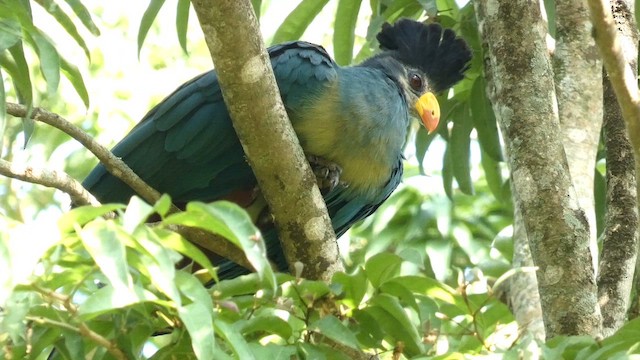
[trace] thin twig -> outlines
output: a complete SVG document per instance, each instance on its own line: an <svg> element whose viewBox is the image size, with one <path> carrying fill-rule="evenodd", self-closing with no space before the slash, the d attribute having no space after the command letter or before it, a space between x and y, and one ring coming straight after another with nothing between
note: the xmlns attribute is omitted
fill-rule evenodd
<svg viewBox="0 0 640 360"><path fill-rule="evenodd" d="M119 348L115 342L110 341L106 338L92 330L83 322L79 322L77 330L82 336L94 342L103 347L112 355L117 359L127 360L127 357L123 351ZM50 300L61 303L65 309L69 312L71 316L75 318L78 314L78 310L76 305L71 302L71 297L41 287L33 283L32 287L39 293Z"/></svg>
<svg viewBox="0 0 640 360"><path fill-rule="evenodd" d="M107 171L124 182L149 203L153 204L160 198L161 194L150 186L143 180L125 163L106 148L99 144L88 134L78 127L63 118L57 114L49 112L41 108L34 108L31 115L34 120L48 124L62 131L81 143L81 144L95 155L105 167ZM12 103L7 103L7 113L16 117L23 117L27 115L27 108L23 105ZM173 204L170 212L177 212L180 210Z"/></svg>
<svg viewBox="0 0 640 360"><path fill-rule="evenodd" d="M71 177L63 171L52 170L13 163L0 159L0 175L57 189L66 193L70 196L73 203L80 205L90 205L97 206L101 204L76 180Z"/></svg>
<svg viewBox="0 0 640 360"><path fill-rule="evenodd" d="M40 108L34 108L31 115L34 120L45 123L62 131L78 141L98 158L112 175L123 181L147 201L153 204L159 199L160 193L147 184L123 161L97 142L88 134L59 115ZM198 229L175 225L169 225L167 228L182 235L188 240L220 256L231 260L248 269L253 269L243 252L229 242L214 234ZM28 109L22 105L7 102L7 113L16 117L25 117ZM22 180L49 186L29 176L25 176ZM73 193L63 190L71 196L74 203L81 205L88 203L86 202L77 202ZM170 213L180 212L179 208L172 204ZM87 191L75 180L73 181L85 192ZM0 170L0 174L16 178L16 176L11 176L4 173ZM99 203L91 197L95 202L88 202L93 205ZM10 169L16 165L7 164Z"/></svg>

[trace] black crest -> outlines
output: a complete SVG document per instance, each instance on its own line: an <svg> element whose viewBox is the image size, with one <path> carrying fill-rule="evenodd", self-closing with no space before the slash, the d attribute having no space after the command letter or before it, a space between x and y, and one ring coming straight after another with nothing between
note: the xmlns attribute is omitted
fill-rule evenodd
<svg viewBox="0 0 640 360"><path fill-rule="evenodd" d="M385 23L377 36L381 49L392 52L392 56L405 64L421 70L426 74L435 91L443 91L464 78L464 73L469 67L468 63L471 58L471 52L465 41L461 38L456 37L455 33L449 29L444 29L438 24L432 24L426 25L419 22L403 18L392 25Z"/></svg>

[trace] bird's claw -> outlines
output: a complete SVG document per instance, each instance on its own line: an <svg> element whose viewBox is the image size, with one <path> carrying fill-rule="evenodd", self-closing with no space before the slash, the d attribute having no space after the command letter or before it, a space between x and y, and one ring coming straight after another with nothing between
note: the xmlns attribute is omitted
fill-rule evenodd
<svg viewBox="0 0 640 360"><path fill-rule="evenodd" d="M309 155L307 158L312 169L316 177L317 184L320 190L323 195L334 189L340 182L340 177L343 169L337 164L333 162L317 156Z"/></svg>

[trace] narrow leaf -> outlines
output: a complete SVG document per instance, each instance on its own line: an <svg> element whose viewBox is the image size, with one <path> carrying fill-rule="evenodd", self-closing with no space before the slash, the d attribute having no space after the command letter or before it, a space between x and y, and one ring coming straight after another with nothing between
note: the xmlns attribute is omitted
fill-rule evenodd
<svg viewBox="0 0 640 360"><path fill-rule="evenodd" d="M261 14L261 12L262 0L251 0L252 6L257 19L260 20Z"/></svg>
<svg viewBox="0 0 640 360"><path fill-rule="evenodd" d="M55 48L45 35L44 35L38 31L30 34L36 49L40 62L40 67L47 84L47 90L50 95L56 92L60 81L60 61L59 56Z"/></svg>
<svg viewBox="0 0 640 360"><path fill-rule="evenodd" d="M84 51L87 58L90 58L89 50L84 40L78 31L75 25L71 19L58 5L55 1L51 0L37 0L36 2L44 8L47 12L53 16L56 20Z"/></svg>
<svg viewBox="0 0 640 360"><path fill-rule="evenodd" d="M471 195L474 193L470 170L470 134L473 128L472 123L467 104L456 108L461 110L454 117L454 124L451 133L451 139L448 145L448 151L450 148L451 154L452 166L453 174L461 191L466 194Z"/></svg>
<svg viewBox="0 0 640 360"><path fill-rule="evenodd" d="M65 0L67 3L78 17L85 27L95 36L99 36L100 32L98 28L93 21L90 13L86 7L82 4L81 0Z"/></svg>
<svg viewBox="0 0 640 360"><path fill-rule="evenodd" d="M190 0L178 0L177 4L176 23L176 27L178 40L181 47L185 53L188 53L187 46L187 38L188 26L190 7Z"/></svg>
<svg viewBox="0 0 640 360"><path fill-rule="evenodd" d="M272 43L276 44L287 41L298 40L302 35L309 25L316 17L328 2L328 0L303 0L285 19L278 29L276 31L273 38Z"/></svg>
<svg viewBox="0 0 640 360"><path fill-rule="evenodd" d="M334 54L335 61L340 65L346 65L350 64L353 58L353 50L355 38L355 29L361 4L361 0L340 0L338 6L335 19L333 40Z"/></svg>
<svg viewBox="0 0 640 360"><path fill-rule="evenodd" d="M496 161L503 161L502 150L496 118L486 93L486 82L483 76L479 76L474 82L471 92L470 101L471 117L478 134L478 140L483 150Z"/></svg>
<svg viewBox="0 0 640 360"><path fill-rule="evenodd" d="M88 108L90 103L89 98L88 92L83 79L82 75L76 66L68 62L64 57L60 57L60 63L62 72L65 77L69 80L86 107Z"/></svg>
<svg viewBox="0 0 640 360"><path fill-rule="evenodd" d="M1 66L0 68L0 148L3 148L2 144L3 142L6 123L6 96L4 82L4 77Z"/></svg>
<svg viewBox="0 0 640 360"><path fill-rule="evenodd" d="M204 253L197 247L176 233L164 230L156 230L156 232L162 239L162 243L163 245L188 257L193 260L209 273L212 278L217 279L217 276L210 261Z"/></svg>
<svg viewBox="0 0 640 360"><path fill-rule="evenodd" d="M145 39L159 11L164 4L165 0L151 0L147 8L142 17L138 33L138 39L137 37L138 47L138 57L140 56L140 52Z"/></svg>
<svg viewBox="0 0 640 360"><path fill-rule="evenodd" d="M501 201L504 201L502 189L503 180L502 177L500 164L496 161L481 148L481 164L483 168L488 186L491 192L495 198Z"/></svg>

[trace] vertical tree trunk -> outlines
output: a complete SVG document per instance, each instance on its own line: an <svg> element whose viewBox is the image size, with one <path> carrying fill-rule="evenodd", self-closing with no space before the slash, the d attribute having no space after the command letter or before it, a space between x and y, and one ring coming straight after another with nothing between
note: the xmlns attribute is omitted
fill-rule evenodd
<svg viewBox="0 0 640 360"><path fill-rule="evenodd" d="M592 28L588 9L584 0L556 0L556 44L553 59L553 67L555 79L555 85L563 143L573 184L576 192L579 205L584 211L589 224L589 242L594 270L598 272L598 251L594 193L593 189L595 164L602 124L602 65L598 51L592 36Z"/></svg>
<svg viewBox="0 0 640 360"><path fill-rule="evenodd" d="M474 3L482 36L487 43L491 75L491 100L504 137L514 189L514 203L522 213L534 261L540 269L537 275L546 336L582 334L595 335L600 333L601 318L597 300L597 292L589 245L589 226L583 210L579 206L571 180L560 132L551 64L545 41L546 27L541 15L539 2L527 0L480 0Z"/></svg>
<svg viewBox="0 0 640 360"><path fill-rule="evenodd" d="M604 134L607 153L606 161L607 165L607 210L603 242L601 269L598 278L599 301L603 316L603 336L610 336L626 322L636 262L638 245L638 235L637 182L633 148L629 140L622 114L608 77L606 76L604 90L604 111L605 115ZM637 54L638 32L633 19L633 1L616 0L613 4L613 13L618 32L622 39L622 49L624 57L636 76L637 74Z"/></svg>
<svg viewBox="0 0 640 360"><path fill-rule="evenodd" d="M329 280L335 272L343 269L338 254L337 243L324 202L308 163L286 114L250 0L191 0L197 15L217 71L222 93L248 161L254 172L263 195L271 209L285 255L292 271L295 263L300 262L304 265L303 276L313 279Z"/></svg>

